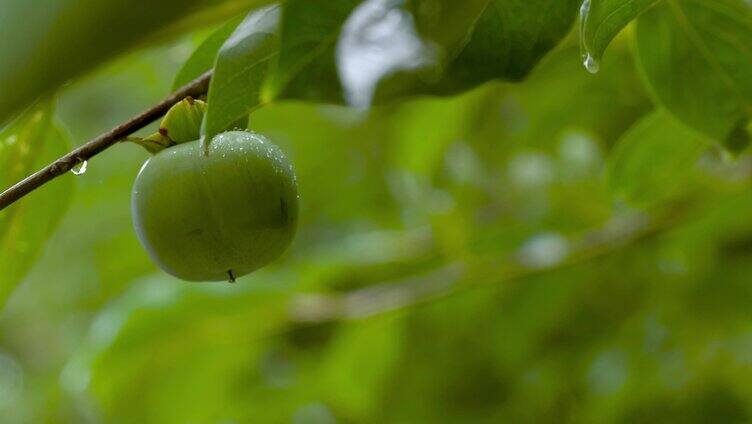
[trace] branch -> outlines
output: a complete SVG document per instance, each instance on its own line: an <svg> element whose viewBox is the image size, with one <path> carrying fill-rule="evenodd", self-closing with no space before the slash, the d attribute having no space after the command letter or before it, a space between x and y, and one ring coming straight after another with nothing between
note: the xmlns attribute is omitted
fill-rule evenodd
<svg viewBox="0 0 752 424"><path fill-rule="evenodd" d="M316 323L335 321L357 321L415 306L463 292L472 288L499 287L586 263L620 251L638 242L649 239L663 232L684 218L684 210L651 220L644 214L627 214L616 218L602 227L590 230L570 242L571 249L566 259L548 266L532 267L520 263L517 251L465 263L457 262L442 266L426 274L384 283L345 293L332 295L301 294L292 298L289 312L293 322Z"/></svg>
<svg viewBox="0 0 752 424"><path fill-rule="evenodd" d="M461 280L467 276L467 267L459 263L451 263L434 270L425 275L413 276L397 281L383 283L337 295L311 294L303 294L293 297L290 307L292 321L299 322L317 323L338 320L359 320L423 303L435 298L443 297L456 290Z"/></svg>
<svg viewBox="0 0 752 424"><path fill-rule="evenodd" d="M0 211L4 209L41 186L55 178L66 173L79 163L86 161L163 116L174 105L189 96L198 97L207 93L213 71L210 70L191 82L185 85L156 105L109 131L96 137L7 189L0 194Z"/></svg>

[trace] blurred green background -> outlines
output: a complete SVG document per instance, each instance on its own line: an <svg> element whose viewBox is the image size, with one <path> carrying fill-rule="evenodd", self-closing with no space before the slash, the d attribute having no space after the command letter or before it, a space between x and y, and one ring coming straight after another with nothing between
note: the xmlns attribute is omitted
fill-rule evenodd
<svg viewBox="0 0 752 424"><path fill-rule="evenodd" d="M118 145L94 158L83 176L66 175L51 184L74 180L77 188L70 208L39 259L0 313L0 422L238 423L243 422L336 423L385 422L749 422L752 408L752 157L744 152L735 157L711 146L681 174L654 181L662 187L637 187L640 193L656 190L660 198L637 210L612 196L606 174L618 140L632 126L651 116L654 108L634 65L628 33L615 41L596 76L583 71L575 33L545 58L522 84L490 83L456 97L410 99L366 111L285 101L254 113L250 127L271 137L292 159L300 183L301 213L299 233L290 251L272 266L234 284L194 284L178 281L155 268L138 242L130 222L130 187L147 153L135 145ZM78 144L117 124L168 94L175 73L208 32L202 31L169 44L129 54L68 87L59 96L57 110Z"/></svg>

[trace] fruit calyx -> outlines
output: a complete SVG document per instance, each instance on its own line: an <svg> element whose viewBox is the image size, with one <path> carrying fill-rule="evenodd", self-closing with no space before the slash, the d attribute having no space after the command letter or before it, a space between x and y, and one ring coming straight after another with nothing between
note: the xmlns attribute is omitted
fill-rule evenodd
<svg viewBox="0 0 752 424"><path fill-rule="evenodd" d="M201 125L207 108L207 103L187 96L186 98L174 105L166 114L160 123L159 131L144 138L131 136L125 139L140 145L153 154L155 154L167 148L183 143L194 141L200 138Z"/></svg>

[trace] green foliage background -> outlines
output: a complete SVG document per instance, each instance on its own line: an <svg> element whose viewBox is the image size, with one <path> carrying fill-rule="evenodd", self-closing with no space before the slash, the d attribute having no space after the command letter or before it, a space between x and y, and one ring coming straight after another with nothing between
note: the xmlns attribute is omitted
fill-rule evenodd
<svg viewBox="0 0 752 424"><path fill-rule="evenodd" d="M118 145L91 160L85 175L64 175L0 214L0 422L226 423L231 422L749 422L752 413L752 157L747 150L752 94L752 5L742 0L593 1L579 29L576 20L581 4L570 1L392 1L408 15L434 61L396 68L376 81L371 109L344 107L348 88L336 70L337 40L360 1L288 0L263 28L247 25L238 43L221 45L247 12L268 1L135 2L110 1L112 15L79 1L53 0L31 14L39 28L15 28L16 42L0 24L0 85L7 94L0 103L1 120L20 115L0 132L0 182L4 188L78 144L120 123L210 67L219 51L206 131L220 131L252 111L249 127L270 137L287 153L296 168L301 194L301 225L292 249L273 266L230 284L190 284L168 277L151 263L135 237L130 220L130 187L147 153L133 144ZM0 23L19 25L17 15L46 1L17 0L0 6ZM588 53L599 62L599 73L590 75L581 64ZM78 57L57 72L50 71L65 55ZM56 10L68 11L55 25L45 24ZM111 20L89 28L104 14ZM73 85L56 88L75 75Z"/></svg>

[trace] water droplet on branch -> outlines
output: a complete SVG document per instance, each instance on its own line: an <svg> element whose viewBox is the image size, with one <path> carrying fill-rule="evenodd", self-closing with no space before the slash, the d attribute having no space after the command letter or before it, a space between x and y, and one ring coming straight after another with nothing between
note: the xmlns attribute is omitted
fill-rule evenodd
<svg viewBox="0 0 752 424"><path fill-rule="evenodd" d="M87 170L88 165L88 161L84 160L83 162L80 162L75 165L71 170L72 173L78 176L85 174Z"/></svg>

